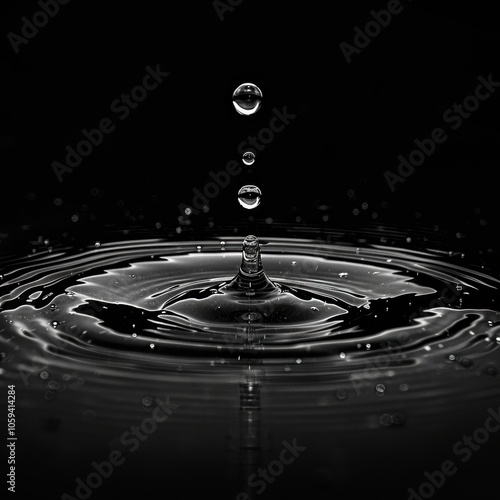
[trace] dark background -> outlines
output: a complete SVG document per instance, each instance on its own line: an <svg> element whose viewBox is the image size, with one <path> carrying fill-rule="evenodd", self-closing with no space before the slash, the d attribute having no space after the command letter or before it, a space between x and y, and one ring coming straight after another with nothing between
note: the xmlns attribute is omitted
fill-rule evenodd
<svg viewBox="0 0 500 500"><path fill-rule="evenodd" d="M276 223L337 227L365 227L379 224L412 232L419 228L440 233L455 244L478 240L485 249L492 244L498 220L496 170L499 164L499 92L486 101L423 165L391 194L383 175L386 170L397 171L397 155L409 156L415 139L428 138L434 128L444 126L442 113L474 92L479 74L500 80L498 51L500 30L492 4L472 2L447 6L440 2L404 1L404 10L348 64L338 45L343 41L353 44L354 30L372 20L370 9L385 9L387 1L342 2L338 5L256 0L244 0L220 19L212 2L136 2L132 4L72 1L60 7L59 13L15 54L6 34L21 34L22 16L31 19L40 8L36 2L26 0L3 6L0 144L2 163L1 230L3 241L26 229L56 238L66 229L98 237L108 227L140 227L166 235L178 228L179 204L192 201L192 188L204 188L210 171L223 170L229 160L239 160L237 145L269 123L274 107L299 115L257 158L252 174L241 174L210 203L210 212L190 217L190 225L181 225L184 235L196 227L232 227L247 221L250 215L258 221L270 218ZM74 147L83 137L80 130L95 128L103 117L111 117L117 128L60 183L51 166L52 161L64 161L66 144ZM111 102L143 81L146 66L159 66L171 75L122 121L110 109ZM258 85L265 94L262 109L252 117L239 116L232 107L231 94L238 84L249 81ZM245 183L257 183L263 191L262 205L251 213L238 206L236 192Z"/></svg>

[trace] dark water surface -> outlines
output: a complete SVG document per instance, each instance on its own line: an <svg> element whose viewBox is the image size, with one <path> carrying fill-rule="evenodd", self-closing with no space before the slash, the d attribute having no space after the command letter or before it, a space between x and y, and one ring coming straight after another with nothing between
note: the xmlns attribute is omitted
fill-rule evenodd
<svg viewBox="0 0 500 500"><path fill-rule="evenodd" d="M86 245L44 244L26 257L3 257L0 287L2 385L16 384L18 476L20 494L43 491L41 498L61 498L65 492L75 498L140 498L144 495L174 498L356 498L374 495L405 499L415 490L446 462L455 475L435 474L436 486L422 486L424 496L435 489L436 499L491 490L499 464L494 419L485 431L485 422L500 406L498 379L500 338L499 275L483 261L472 264L465 254L436 248L425 238L419 246L375 233L358 235L336 232L288 236L283 231L281 237L261 237L262 262L269 278L281 287L280 300L251 296L235 299L220 288L234 277L240 264L243 236L204 237L196 240L146 235L114 234ZM112 473L104 462L115 460ZM78 488L78 478L90 486Z"/></svg>

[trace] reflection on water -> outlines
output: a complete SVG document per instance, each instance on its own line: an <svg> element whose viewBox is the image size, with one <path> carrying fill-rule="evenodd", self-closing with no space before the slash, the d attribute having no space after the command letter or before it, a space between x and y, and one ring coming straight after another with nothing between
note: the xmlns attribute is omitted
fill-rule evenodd
<svg viewBox="0 0 500 500"><path fill-rule="evenodd" d="M464 472L449 480L446 491L463 490L466 474L485 479L494 466L495 435L474 460L462 465L453 452L453 444L485 422L488 408L500 406L497 376L500 338L497 279L484 270L465 266L448 254L431 250L411 250L379 244L324 243L298 238L261 238L262 261L269 280L276 285L266 296L228 289L240 266L242 238L224 237L224 241L209 239L194 241L132 240L98 244L79 251L68 248L21 258L4 258L0 291L0 318L3 385L15 383L18 391L17 414L24 463L37 485L56 471L59 481L45 485L46 498L60 498L64 492L75 497L78 477L85 482L94 461L108 460L111 452L119 450L125 460L96 488L91 487L91 498L113 498L122 487L130 496L156 492L160 484L182 486L183 498L304 498L356 498L356 494L386 494L393 498L408 498L407 489L425 481L424 471L436 469L444 459L454 459ZM304 448L292 463L282 465L284 442ZM153 423L154 410L163 404L175 408L165 421Z"/></svg>

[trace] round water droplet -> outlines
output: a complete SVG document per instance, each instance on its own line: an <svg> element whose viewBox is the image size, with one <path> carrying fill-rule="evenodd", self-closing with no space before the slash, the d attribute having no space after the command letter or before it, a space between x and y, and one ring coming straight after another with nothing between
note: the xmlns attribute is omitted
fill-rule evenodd
<svg viewBox="0 0 500 500"><path fill-rule="evenodd" d="M448 356L448 358L450 361L454 361L456 360L456 356L452 354Z"/></svg>
<svg viewBox="0 0 500 500"><path fill-rule="evenodd" d="M243 153L242 158L243 163L246 165L252 165L255 161L255 155L253 152L249 151Z"/></svg>
<svg viewBox="0 0 500 500"><path fill-rule="evenodd" d="M472 360L468 358L463 358L461 361L461 365L465 367L466 368L468 368L472 366Z"/></svg>
<svg viewBox="0 0 500 500"><path fill-rule="evenodd" d="M497 374L497 370L493 367L488 367L486 371L487 374L491 376L495 376Z"/></svg>
<svg viewBox="0 0 500 500"><path fill-rule="evenodd" d="M380 424L386 427L388 427L392 425L392 418L390 414L383 414L380 418Z"/></svg>
<svg viewBox="0 0 500 500"><path fill-rule="evenodd" d="M47 387L48 389L57 390L59 387L59 383L55 380L51 380L47 382Z"/></svg>
<svg viewBox="0 0 500 500"><path fill-rule="evenodd" d="M143 406L148 408L152 406L154 401L152 396L151 396L147 395L149 396L144 396L142 399L142 404Z"/></svg>
<svg viewBox="0 0 500 500"><path fill-rule="evenodd" d="M400 384L400 389L402 392L406 392L407 391L409 387L408 385L403 383L404 384Z"/></svg>
<svg viewBox="0 0 500 500"><path fill-rule="evenodd" d="M98 241L97 240L94 244L95 248L99 248L101 245L102 244Z"/></svg>
<svg viewBox="0 0 500 500"><path fill-rule="evenodd" d="M296 361L297 364L299 364L303 361L299 358L297 358Z"/></svg>
<svg viewBox="0 0 500 500"><path fill-rule="evenodd" d="M202 248L202 247L201 245L197 245L196 248L197 252L201 252Z"/></svg>
<svg viewBox="0 0 500 500"><path fill-rule="evenodd" d="M346 399L348 395L347 391L345 389L341 389L337 391L336 394L337 399L342 400Z"/></svg>
<svg viewBox="0 0 500 500"><path fill-rule="evenodd" d="M136 338L137 336L136 332L135 334L134 332L132 335L133 338Z"/></svg>
<svg viewBox="0 0 500 500"><path fill-rule="evenodd" d="M153 343L151 343L150 346L151 349L154 349L155 348L155 344Z"/></svg>
<svg viewBox="0 0 500 500"><path fill-rule="evenodd" d="M284 368L285 371L288 372L290 371L290 368L287 364Z"/></svg>
<svg viewBox="0 0 500 500"><path fill-rule="evenodd" d="M55 304L51 304L50 307L51 311L52 310L56 309L56 305Z"/></svg>
<svg viewBox="0 0 500 500"><path fill-rule="evenodd" d="M40 378L45 379L47 379L49 375L48 372L44 371L43 370L40 374Z"/></svg>
<svg viewBox="0 0 500 500"><path fill-rule="evenodd" d="M238 200L241 206L247 209L253 209L257 207L260 203L262 194L261 189L254 185L244 185L238 192Z"/></svg>
<svg viewBox="0 0 500 500"><path fill-rule="evenodd" d="M382 396L386 393L385 392L386 389L384 384L377 384L375 390L376 388L376 393L378 396Z"/></svg>
<svg viewBox="0 0 500 500"><path fill-rule="evenodd" d="M236 110L239 114L247 116L252 115L260 109L263 95L260 89L255 85L251 83L244 83L236 88L233 94L233 104Z"/></svg>
<svg viewBox="0 0 500 500"><path fill-rule="evenodd" d="M344 352L341 352L340 354L340 358L343 359L345 359L346 355Z"/></svg>
<svg viewBox="0 0 500 500"><path fill-rule="evenodd" d="M398 412L395 412L391 417L392 424L397 426L401 425L405 422L405 418L403 414Z"/></svg>
<svg viewBox="0 0 500 500"><path fill-rule="evenodd" d="M58 322L56 321L52 321L51 323L52 327L56 328L58 326Z"/></svg>

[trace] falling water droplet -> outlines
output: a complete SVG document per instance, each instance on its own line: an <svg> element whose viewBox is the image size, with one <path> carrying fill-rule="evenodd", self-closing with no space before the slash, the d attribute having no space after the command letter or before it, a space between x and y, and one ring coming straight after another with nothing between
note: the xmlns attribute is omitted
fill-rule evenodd
<svg viewBox="0 0 500 500"><path fill-rule="evenodd" d="M97 240L94 244L95 248L99 248L101 245L102 244L98 241Z"/></svg>
<svg viewBox="0 0 500 500"><path fill-rule="evenodd" d="M379 396L383 396L385 395L385 391L386 389L384 384L377 384L375 390L376 388L376 394Z"/></svg>
<svg viewBox="0 0 500 500"><path fill-rule="evenodd" d="M298 358L296 360L297 365L298 363L299 365L302 361L302 359Z"/></svg>
<svg viewBox="0 0 500 500"><path fill-rule="evenodd" d="M52 321L51 323L52 327L56 328L58 326L58 322L56 321Z"/></svg>
<svg viewBox="0 0 500 500"><path fill-rule="evenodd" d="M260 188L254 185L246 185L241 187L238 193L238 200L241 206L247 209L253 209L257 207L260 203L262 194Z"/></svg>
<svg viewBox="0 0 500 500"><path fill-rule="evenodd" d="M261 90L255 85L251 83L244 83L236 88L233 94L233 104L236 110L239 114L247 116L252 115L260 109L263 96Z"/></svg>
<svg viewBox="0 0 500 500"><path fill-rule="evenodd" d="M220 244L220 248L223 252L225 249L225 243L226 245L225 241L221 241Z"/></svg>
<svg viewBox="0 0 500 500"><path fill-rule="evenodd" d="M154 349L155 348L155 344L153 343L151 343L150 346L151 349Z"/></svg>
<svg viewBox="0 0 500 500"><path fill-rule="evenodd" d="M43 370L40 374L40 378L44 379L44 380L48 378L49 376L48 372L44 371Z"/></svg>
<svg viewBox="0 0 500 500"><path fill-rule="evenodd" d="M202 248L202 247L201 245L197 245L196 248L197 252L201 252Z"/></svg>
<svg viewBox="0 0 500 500"><path fill-rule="evenodd" d="M288 372L290 371L290 366L286 365L284 368L285 371Z"/></svg>
<svg viewBox="0 0 500 500"><path fill-rule="evenodd" d="M253 152L249 151L243 153L242 158L243 163L246 165L252 165L255 161L255 155Z"/></svg>
<svg viewBox="0 0 500 500"><path fill-rule="evenodd" d="M343 273L339 273L339 277L344 278L348 276L348 273L346 272L341 272Z"/></svg>
<svg viewBox="0 0 500 500"><path fill-rule="evenodd" d="M344 352L341 352L340 354L340 358L343 359L345 359L346 355Z"/></svg>

